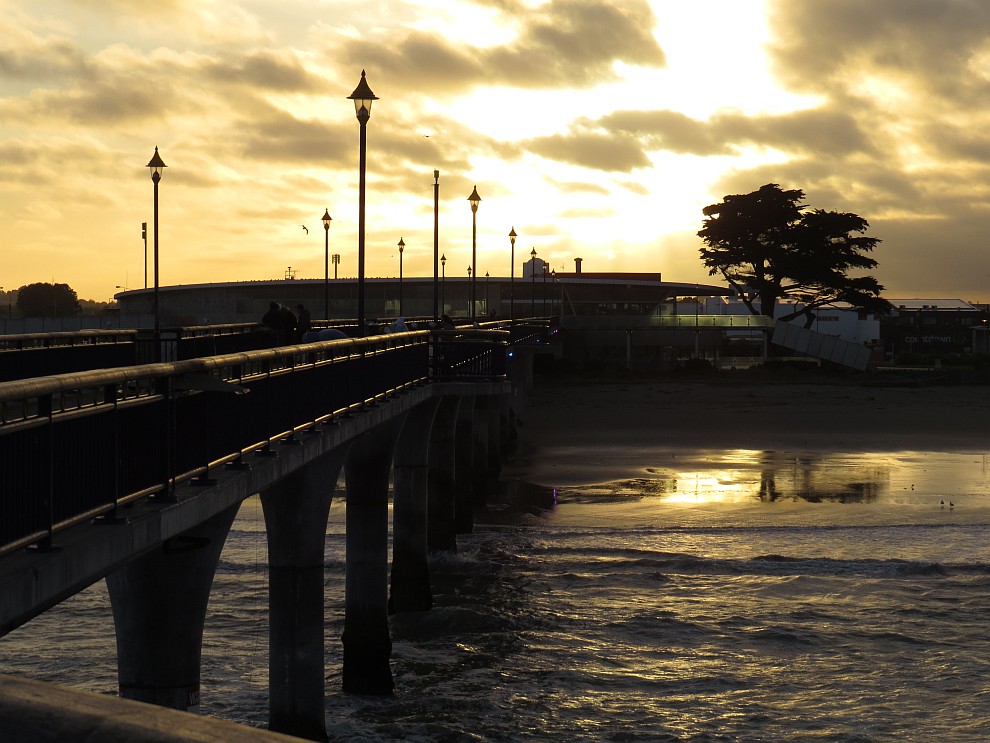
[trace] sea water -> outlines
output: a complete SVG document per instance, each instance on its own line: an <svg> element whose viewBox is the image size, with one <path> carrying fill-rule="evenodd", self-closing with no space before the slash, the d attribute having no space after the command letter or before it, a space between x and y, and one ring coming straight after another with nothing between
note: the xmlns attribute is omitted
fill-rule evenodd
<svg viewBox="0 0 990 743"><path fill-rule="evenodd" d="M990 738L990 485L987 453L902 452L869 454L673 451L633 454L644 459L635 477L601 484L565 474L555 483L511 483L499 506L479 516L474 533L458 537L458 552L431 560L435 606L431 611L392 617L394 696L385 699L341 694L345 500L334 499L327 536L326 611L327 727L332 741L984 741ZM267 577L263 518L257 497L244 502L224 549L209 608L202 663L202 714L264 727L267 714ZM111 694L116 692L113 624L102 582L0 640L0 671Z"/></svg>

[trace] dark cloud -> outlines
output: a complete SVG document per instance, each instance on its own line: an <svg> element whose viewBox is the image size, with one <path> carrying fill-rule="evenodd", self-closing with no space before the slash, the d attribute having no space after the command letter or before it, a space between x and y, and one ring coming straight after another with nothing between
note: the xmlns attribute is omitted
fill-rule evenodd
<svg viewBox="0 0 990 743"><path fill-rule="evenodd" d="M668 150L673 152L703 155L717 155L726 154L731 151L730 143L723 140L712 126L681 113L667 110L655 111L618 111L602 118L598 123L606 131L627 135L638 138L646 148Z"/></svg>
<svg viewBox="0 0 990 743"><path fill-rule="evenodd" d="M105 149L85 143L61 141L49 142L8 140L0 143L0 166L3 176L1 180L6 185L15 184L33 189L41 185L54 184L65 180L66 175L84 174L91 176L112 174L119 176L120 161L109 154Z"/></svg>
<svg viewBox="0 0 990 743"><path fill-rule="evenodd" d="M786 164L736 172L718 184L729 193L748 192L769 181L805 190L812 205L856 212L871 222L871 231L885 241L878 251L881 283L920 287L918 295L957 294L966 288L975 293L988 280L983 247L990 220L990 146L988 106L990 102L990 4L979 0L834 0L812 3L771 0L771 21L775 42L771 48L776 75L793 90L813 93L822 99L821 109L842 112L867 144L851 156L816 159L806 155ZM836 141L849 140L852 129Z"/></svg>
<svg viewBox="0 0 990 743"><path fill-rule="evenodd" d="M737 112L719 112L708 120L696 120L676 111L620 111L604 117L597 123L606 130L636 136L647 149L661 149L679 153L704 156L732 154L745 145L754 145L792 152L834 156L870 150L872 146L853 118L844 113L822 109L813 109L780 115L764 116L750 116Z"/></svg>
<svg viewBox="0 0 990 743"><path fill-rule="evenodd" d="M458 92L480 86L513 86L522 88L587 87L616 78L613 66L616 61L638 66L660 67L665 65L665 58L652 33L656 20L648 4L642 0L617 3L598 0L553 0L534 8L515 3L496 3L506 24L518 30L517 38L501 46L479 48L468 46L455 39L446 39L420 32L411 32L400 38L385 41L349 40L343 44L342 56L356 68L374 60L369 69L405 90L434 95Z"/></svg>
<svg viewBox="0 0 990 743"><path fill-rule="evenodd" d="M585 132L572 134L548 136L531 139L522 144L526 149L545 158L583 167L610 172L630 172L638 168L647 168L650 164L641 144L631 137L617 137L613 135Z"/></svg>
<svg viewBox="0 0 990 743"><path fill-rule="evenodd" d="M273 108L265 118L241 122L232 135L246 158L268 162L305 163L316 165L321 163L339 166L357 159L357 148L354 143L356 126L348 126L341 122L330 124L322 121L302 120L287 112Z"/></svg>
<svg viewBox="0 0 990 743"><path fill-rule="evenodd" d="M710 190L714 202L729 194L748 193L767 183L778 183L785 188L805 191L807 203L816 208L856 212L871 222L877 215L899 210L910 204L913 210L924 209L925 196L912 179L898 170L866 160L859 162L845 162L838 168L834 162L815 158L809 158L731 171L716 182Z"/></svg>
<svg viewBox="0 0 990 743"><path fill-rule="evenodd" d="M243 56L197 57L194 62L172 58L156 60L135 55L128 63L112 63L93 57L79 59L73 76L58 77L56 67L51 67L50 86L36 88L28 95L0 101L6 119L28 125L35 123L51 127L59 122L94 126L134 124L176 116L211 115L219 122L239 111L245 115L264 117L274 108L264 96L268 93L311 93L325 87L319 78L306 70L294 55L252 50ZM32 68L42 72L44 66L40 62Z"/></svg>
<svg viewBox="0 0 990 743"><path fill-rule="evenodd" d="M6 36L5 40L0 43L0 76L14 80L35 81L54 81L84 77L88 66L87 56L83 51L68 41L60 39L22 41L21 45L15 45L12 37Z"/></svg>
<svg viewBox="0 0 990 743"><path fill-rule="evenodd" d="M827 2L794 2L790 0L771 0L770 15L776 41L772 48L777 73L796 89L830 93L835 84L856 85L864 74L876 73L898 81L917 95L932 99L979 100L986 102L990 91L986 58L987 30L990 26L990 4L980 0L833 0ZM983 58L981 75L972 66Z"/></svg>
<svg viewBox="0 0 990 743"><path fill-rule="evenodd" d="M268 50L253 51L245 56L212 60L205 63L204 70L206 75L220 83L252 87L281 92L312 92L325 87L322 80L308 72L295 56Z"/></svg>

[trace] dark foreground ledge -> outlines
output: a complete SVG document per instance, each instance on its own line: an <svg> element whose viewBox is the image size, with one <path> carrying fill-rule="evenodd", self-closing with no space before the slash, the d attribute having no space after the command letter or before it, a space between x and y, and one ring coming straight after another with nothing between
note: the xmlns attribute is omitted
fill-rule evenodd
<svg viewBox="0 0 990 743"><path fill-rule="evenodd" d="M4 743L65 743L71 741L98 741L105 743L225 743L233 741L240 743L297 743L300 739L234 723L128 700L6 675L0 675L0 726Z"/></svg>

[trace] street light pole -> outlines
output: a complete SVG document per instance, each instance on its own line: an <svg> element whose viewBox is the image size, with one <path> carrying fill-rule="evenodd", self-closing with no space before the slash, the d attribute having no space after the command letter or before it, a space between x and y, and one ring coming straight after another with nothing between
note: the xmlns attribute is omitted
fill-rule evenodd
<svg viewBox="0 0 990 743"><path fill-rule="evenodd" d="M555 269L550 271L551 283L551 292L553 292L556 281ZM551 313L554 313L553 303L554 305L553 296L554 296L552 293L550 301L550 309Z"/></svg>
<svg viewBox="0 0 990 743"><path fill-rule="evenodd" d="M441 311L444 315L446 313L442 311L445 309L445 267L446 259L445 254L440 256L441 269L442 273L441 278Z"/></svg>
<svg viewBox="0 0 990 743"><path fill-rule="evenodd" d="M544 262L542 274L542 311L544 318L547 313L547 307L546 284L547 274L546 265Z"/></svg>
<svg viewBox="0 0 990 743"><path fill-rule="evenodd" d="M489 272L486 271L485 278L486 279L485 286L485 310L486 314L490 316L489 299L489 283L490 277Z"/></svg>
<svg viewBox="0 0 990 743"><path fill-rule="evenodd" d="M325 267L324 290L324 319L329 321L329 264L328 241L328 236L330 224L332 220L327 208L325 208L325 214L321 217L325 230ZM335 266L335 274L336 272L336 264Z"/></svg>
<svg viewBox="0 0 990 743"><path fill-rule="evenodd" d="M147 289L148 283L147 267L148 253L147 230L147 222L142 222L142 236L144 247L144 288Z"/></svg>
<svg viewBox="0 0 990 743"><path fill-rule="evenodd" d="M372 102L378 99L371 90L366 80L365 70L362 70L360 82L353 92L348 98L354 101L356 116L360 125L359 154L359 210L358 255L358 331L359 337L365 337L365 197L366 175L366 126L369 119Z"/></svg>
<svg viewBox="0 0 990 743"><path fill-rule="evenodd" d="M534 246L530 252L531 258L531 317L535 317L535 270L536 264L535 262L537 254Z"/></svg>
<svg viewBox="0 0 990 743"><path fill-rule="evenodd" d="M434 170L434 234L433 257L433 314L435 322L439 320L438 301L438 262L439 258L438 229L439 199L439 180L440 170Z"/></svg>
<svg viewBox="0 0 990 743"><path fill-rule="evenodd" d="M514 227L511 227L509 235L511 248L510 249L510 323L514 318L514 248L517 235L515 232Z"/></svg>
<svg viewBox="0 0 990 743"><path fill-rule="evenodd" d="M155 361L161 361L160 329L159 288L159 220L158 197L158 186L163 174L163 170L166 166L159 154L157 145L154 154L147 166L151 171L151 177L153 184L154 199L153 204L153 276L154 280L153 297L154 329L154 341L155 345L154 356Z"/></svg>
<svg viewBox="0 0 990 743"><path fill-rule="evenodd" d="M476 214L481 200L475 185L471 195L467 198L470 202L472 213L472 262L471 267L473 272L470 282L470 299L471 303L470 314L472 321L475 319L476 295L476 275L476 255Z"/></svg>
<svg viewBox="0 0 990 743"><path fill-rule="evenodd" d="M399 258L399 308L398 312L399 316L404 316L403 309L403 256L405 244L401 236L398 244Z"/></svg>
<svg viewBox="0 0 990 743"><path fill-rule="evenodd" d="M473 307L474 301L474 284L472 266L467 266L467 273L469 280L469 284L470 294L469 301L472 305L469 309L468 313L473 322L474 319L474 311Z"/></svg>

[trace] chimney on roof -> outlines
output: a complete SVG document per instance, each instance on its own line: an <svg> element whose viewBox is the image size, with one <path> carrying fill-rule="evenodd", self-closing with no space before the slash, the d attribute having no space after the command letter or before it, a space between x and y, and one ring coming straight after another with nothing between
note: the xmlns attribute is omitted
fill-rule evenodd
<svg viewBox="0 0 990 743"><path fill-rule="evenodd" d="M580 276L582 267L582 258L579 257L574 259L575 265L575 274Z"/></svg>

